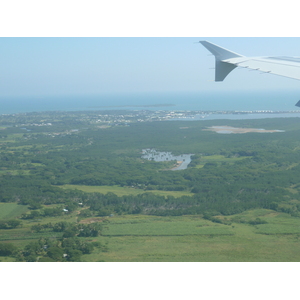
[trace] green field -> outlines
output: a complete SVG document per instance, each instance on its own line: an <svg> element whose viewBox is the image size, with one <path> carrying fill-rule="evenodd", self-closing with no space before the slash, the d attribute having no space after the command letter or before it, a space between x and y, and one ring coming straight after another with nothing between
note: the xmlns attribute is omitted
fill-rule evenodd
<svg viewBox="0 0 300 300"><path fill-rule="evenodd" d="M210 162L219 163L228 163L232 164L237 161L240 161L248 157L226 157L223 155L211 155L209 156L202 156L200 162L196 167L197 168L201 168L207 163L212 163Z"/></svg>
<svg viewBox="0 0 300 300"><path fill-rule="evenodd" d="M168 217L164 218L152 217L137 220L112 220L108 230L103 233L103 235L108 236L173 236L196 235L231 235L233 234L232 230L228 226L224 226L219 224L215 224L200 218L196 219L197 220L182 218L172 218Z"/></svg>
<svg viewBox="0 0 300 300"><path fill-rule="evenodd" d="M45 232L37 233L32 231L31 228L33 225L40 224L53 223L65 221L68 222L77 222L77 212L72 213L72 214L54 217L47 217L39 218L32 220L22 220L22 225L16 228L7 230L8 229L0 229L0 241L10 242L22 247L32 241L35 241L42 237L45 238L60 238L62 234L55 232ZM0 221L13 218L20 217L22 213L28 212L27 206L21 205L14 203L0 203Z"/></svg>
<svg viewBox="0 0 300 300"><path fill-rule="evenodd" d="M0 203L0 220L8 219L18 217L23 213L27 211L27 206L21 205L15 204L17 203Z"/></svg>
<svg viewBox="0 0 300 300"><path fill-rule="evenodd" d="M159 195L163 196L167 196L169 195L175 197L175 198L183 196L190 196L194 194L192 193L181 191L170 191L152 190L148 190L146 191L129 187L111 186L94 186L78 185L74 185L66 184L68 185L57 186L64 189L80 190L84 192L93 193L97 192L98 193L106 194L110 192L116 194L117 196L130 195L136 195L141 194L146 192L150 192Z"/></svg>
<svg viewBox="0 0 300 300"><path fill-rule="evenodd" d="M277 215L272 218L265 218L268 222L268 224L262 224L256 225L257 227L257 233L272 235L283 234L296 234L300 235L300 223L298 219L294 218L289 218L291 217L284 215L281 214Z"/></svg>
<svg viewBox="0 0 300 300"><path fill-rule="evenodd" d="M230 225L217 224L197 216L166 217L134 216L118 216L110 218L103 237L97 238L108 244L108 252L97 251L84 257L84 261L143 261L214 262L264 261L268 262L285 261L300 261L300 220L281 213L277 214L269 210L253 210L246 213L227 217L227 219L238 216L250 221L258 216L271 223L253 226L248 224L234 222ZM289 226L290 231L294 228L299 228L293 233L285 234L277 222L279 219L283 226ZM273 234L263 233L261 229L268 225Z"/></svg>
<svg viewBox="0 0 300 300"><path fill-rule="evenodd" d="M265 209L257 209L230 216L215 216L228 225L213 222L197 215L191 216L166 217L143 215L115 215L111 217L83 219L81 221L91 222L105 219L109 221L105 225L101 236L87 239L91 241L98 241L107 246L107 252L96 248L93 253L82 255L82 261L93 261L124 262L135 261L139 262L156 261L192 262L269 261L300 261L300 219L284 213L280 213ZM63 221L72 222L78 222L76 211L68 215L57 217L50 217L33 220L22 220L22 226L14 229L0 231L0 242L8 242L23 247L30 242L35 241L42 237L54 238L60 238L63 233L50 231L37 233L31 230L31 226L37 224L55 223ZM12 203L1 203L1 220L18 216L27 210L26 206L22 206ZM258 217L267 222L266 224L250 225L248 222ZM12 257L3 258L2 261L14 261Z"/></svg>

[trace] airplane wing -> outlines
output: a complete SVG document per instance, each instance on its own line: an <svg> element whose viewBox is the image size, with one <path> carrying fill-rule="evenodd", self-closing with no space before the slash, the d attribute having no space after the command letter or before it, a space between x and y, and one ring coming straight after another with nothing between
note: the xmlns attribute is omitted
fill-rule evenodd
<svg viewBox="0 0 300 300"><path fill-rule="evenodd" d="M200 41L200 43L212 53L215 57L215 81L223 81L230 72L237 67L247 68L249 69L256 70L261 72L273 74L300 80L300 57L288 57L284 56L274 57L246 57L206 41ZM300 107L300 99L295 106Z"/></svg>
<svg viewBox="0 0 300 300"><path fill-rule="evenodd" d="M247 68L250 69L257 70L261 72L273 74L300 80L300 57L288 57L284 56L274 57L246 57L206 41L200 41L200 43L212 53L215 57L215 81L223 81L228 74L237 67Z"/></svg>

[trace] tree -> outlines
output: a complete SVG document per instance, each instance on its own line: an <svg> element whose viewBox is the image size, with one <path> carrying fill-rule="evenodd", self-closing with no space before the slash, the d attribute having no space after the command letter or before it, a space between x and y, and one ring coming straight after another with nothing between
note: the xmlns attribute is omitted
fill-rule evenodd
<svg viewBox="0 0 300 300"><path fill-rule="evenodd" d="M76 249L66 249L67 255L67 260L70 261L75 262L79 262L81 261L81 257L82 253L80 250Z"/></svg>
<svg viewBox="0 0 300 300"><path fill-rule="evenodd" d="M41 232L44 228L40 223L32 226L31 225L31 230L37 233Z"/></svg>
<svg viewBox="0 0 300 300"><path fill-rule="evenodd" d="M71 226L72 225L68 222L64 221L60 222L58 222L53 225L53 231L56 232L62 232L66 230L67 228Z"/></svg>
<svg viewBox="0 0 300 300"><path fill-rule="evenodd" d="M76 235L76 228L74 227L70 227L66 229L63 234L63 238L68 238L77 236Z"/></svg>
<svg viewBox="0 0 300 300"><path fill-rule="evenodd" d="M21 221L16 219L11 219L13 220L1 221L0 222L0 229L12 229L18 227L16 226L20 226L22 222Z"/></svg>
<svg viewBox="0 0 300 300"><path fill-rule="evenodd" d="M49 257L42 257L40 258L39 258L38 262L54 262L56 261Z"/></svg>
<svg viewBox="0 0 300 300"><path fill-rule="evenodd" d="M44 251L42 247L39 242L32 242L28 244L24 247L23 255L26 256L33 255L31 254L37 255L42 254Z"/></svg>
<svg viewBox="0 0 300 300"><path fill-rule="evenodd" d="M14 244L10 243L0 243L0 256L8 256L12 255L17 251L17 247Z"/></svg>
<svg viewBox="0 0 300 300"><path fill-rule="evenodd" d="M53 246L49 248L47 252L47 255L55 261L62 261L64 260L63 256L64 252L62 248L55 246Z"/></svg>
<svg viewBox="0 0 300 300"><path fill-rule="evenodd" d="M79 224L78 227L79 231L79 235L77 236L84 237L96 237L101 234L102 228L102 224L98 223L94 223L90 224Z"/></svg>

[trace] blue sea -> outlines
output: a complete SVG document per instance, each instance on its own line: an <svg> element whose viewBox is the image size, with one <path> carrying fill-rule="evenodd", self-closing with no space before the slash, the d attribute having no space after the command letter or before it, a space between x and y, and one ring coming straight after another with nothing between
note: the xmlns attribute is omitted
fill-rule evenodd
<svg viewBox="0 0 300 300"><path fill-rule="evenodd" d="M100 110L143 110L190 111L214 111L218 110L235 111L299 111L300 114L300 108L294 105L300 100L300 89L291 91L248 91L206 92L154 93L126 94L82 96L30 97L6 97L0 97L0 114L10 114L30 112L55 111L77 111Z"/></svg>

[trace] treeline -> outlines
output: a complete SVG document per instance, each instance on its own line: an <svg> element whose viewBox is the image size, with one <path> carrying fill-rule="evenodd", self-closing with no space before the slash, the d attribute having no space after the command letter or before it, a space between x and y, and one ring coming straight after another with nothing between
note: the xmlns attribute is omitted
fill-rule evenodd
<svg viewBox="0 0 300 300"><path fill-rule="evenodd" d="M30 209L36 209L41 208L41 205L60 204L69 205L69 209L72 210L72 204L76 201L80 203L88 196L85 193L75 190L74 191L70 190L67 191L57 187L53 186L48 182L44 180L34 176L29 176L7 175L1 177L0 186L0 202L16 202L23 205L28 205Z"/></svg>
<svg viewBox="0 0 300 300"><path fill-rule="evenodd" d="M278 203L282 202L283 197L287 197L284 189L278 188L272 190L260 189L256 188L255 190L247 189L236 191L234 194L232 190L227 190L227 193L222 190L217 191L212 190L204 193L199 193L192 196L184 196L177 198L170 196L161 196L150 193L144 193L136 196L132 195L118 196L112 193L103 194L97 193L90 194L89 198L85 203L87 208L80 211L79 218L85 218L95 216L108 216L114 214L136 214L167 215L184 215L209 213L227 215L239 213L249 209L260 208L275 209L279 209Z"/></svg>
<svg viewBox="0 0 300 300"><path fill-rule="evenodd" d="M23 248L18 247L11 243L0 243L0 256L9 256L14 257L17 262L80 262L82 255L92 253L95 248L99 248L101 252L102 251L107 251L107 246L97 242L87 242L77 237L72 237L68 238L64 238L55 240L48 238L41 238L34 242L31 242Z"/></svg>
<svg viewBox="0 0 300 300"><path fill-rule="evenodd" d="M22 222L20 220L16 219L10 219L8 220L4 220L0 221L0 229L13 229L22 225Z"/></svg>
<svg viewBox="0 0 300 300"><path fill-rule="evenodd" d="M72 223L64 221L62 221L62 222L41 224L40 223L32 226L31 229L34 232L47 232L51 231L56 232L61 232L63 233L62 237L65 238L76 237L74 236L83 237L96 237L100 235L102 231L103 225L100 223L83 224L77 223ZM105 220L103 220L103 222L108 222Z"/></svg>
<svg viewBox="0 0 300 300"><path fill-rule="evenodd" d="M43 237L37 241L29 243L23 248L18 247L11 243L0 243L0 256L13 256L17 261L21 262L25 261L30 262L52 262L56 261L60 262L75 261L81 261L81 255L92 253L95 248L97 248L101 251L108 251L107 246L103 245L99 242L94 242L88 241L83 238L92 237L96 237L102 234L103 227L102 223L83 224L77 223L64 222L42 224L38 224L31 226L31 231L37 233L44 233L45 235L50 232L61 233L61 237L56 239ZM103 223L107 222L105 219Z"/></svg>
<svg viewBox="0 0 300 300"><path fill-rule="evenodd" d="M206 211L216 211L221 214L226 215L241 212L248 209L257 208L283 209L297 214L298 210L297 206L286 208L278 206L280 202L294 199L299 201L299 194L291 193L287 188L297 184L300 173L300 165L287 169L277 164L275 173L273 165L269 167L255 161L255 158L249 158L231 165L209 164L199 169L195 168L179 172L160 172L151 182L153 186L144 181L144 192L142 189L140 195L135 196L131 195L119 197L111 192L105 195L97 193L86 193L76 190L65 190L50 185L41 180L32 181L29 176L3 176L3 180L0 184L1 190L0 194L2 203L15 201L29 207L31 211L22 215L22 219L32 219L45 216L59 216L65 213L63 209L71 212L84 206L90 208L81 213L86 216L93 215L96 211L99 216L108 215L112 213L142 213L163 215L196 214L200 214ZM146 191L154 187L158 189L170 190L183 189L192 191L194 196L186 196L178 198L159 196ZM55 208L43 208L45 204L58 204ZM164 176L168 176L170 174L166 185L162 185ZM265 172L260 172L263 165Z"/></svg>

